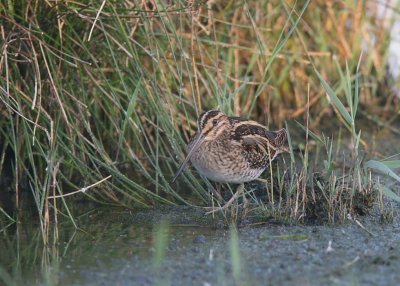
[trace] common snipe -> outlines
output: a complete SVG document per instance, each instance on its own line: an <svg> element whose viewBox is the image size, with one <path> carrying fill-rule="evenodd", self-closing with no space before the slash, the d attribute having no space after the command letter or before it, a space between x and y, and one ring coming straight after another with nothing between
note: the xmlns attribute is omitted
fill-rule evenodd
<svg viewBox="0 0 400 286"><path fill-rule="evenodd" d="M277 131L270 131L264 126L254 121L242 119L238 117L228 117L223 112L216 110L211 110L201 114L197 120L198 128L197 132L190 140L187 146L187 155L185 159L181 164L172 180L173 183L183 170L186 165L190 160L199 173L216 182L241 184L233 198L220 209L228 207L239 195L244 189L243 183L254 180L259 177L277 155L288 150L285 145L287 140L287 134L285 129L281 129Z"/></svg>

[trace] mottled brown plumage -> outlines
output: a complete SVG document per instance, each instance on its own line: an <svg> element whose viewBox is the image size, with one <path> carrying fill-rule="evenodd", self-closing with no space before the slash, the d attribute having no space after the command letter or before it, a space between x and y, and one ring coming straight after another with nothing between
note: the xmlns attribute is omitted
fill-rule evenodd
<svg viewBox="0 0 400 286"><path fill-rule="evenodd" d="M216 182L233 183L241 184L258 178L276 156L280 153L287 151L286 145L287 135L286 130L282 129L278 131L268 131L266 127L254 121L246 120L236 117L228 117L223 112L216 110L211 110L200 115L198 119L198 129L194 137L193 136L187 146L188 152L187 157L182 163L176 173L172 181L174 182L182 171L189 160L190 160L199 173Z"/></svg>

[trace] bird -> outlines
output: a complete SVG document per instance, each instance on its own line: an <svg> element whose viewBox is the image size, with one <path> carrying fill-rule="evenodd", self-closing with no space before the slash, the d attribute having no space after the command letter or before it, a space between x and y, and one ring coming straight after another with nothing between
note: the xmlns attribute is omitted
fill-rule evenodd
<svg viewBox="0 0 400 286"><path fill-rule="evenodd" d="M283 128L277 131L270 131L263 125L255 121L244 119L240 117L230 117L219 110L209 110L201 114L197 120L197 130L195 134L189 141L187 145L187 155L178 168L171 182L175 182L178 177L182 172L189 161L190 161L200 174L215 182L240 184L237 191L225 205L214 210L209 213L225 209L231 205L240 195L244 190L244 183L257 179L269 165L280 153L289 152L287 146L287 131Z"/></svg>

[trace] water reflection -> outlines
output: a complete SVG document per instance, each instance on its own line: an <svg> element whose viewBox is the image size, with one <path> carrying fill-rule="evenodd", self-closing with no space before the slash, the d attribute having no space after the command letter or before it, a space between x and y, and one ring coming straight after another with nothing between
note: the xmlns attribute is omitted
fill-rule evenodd
<svg viewBox="0 0 400 286"><path fill-rule="evenodd" d="M165 277L150 274L161 272L166 254L178 256L195 242L196 236L215 235L213 228L201 227L194 225L180 225L170 226L166 221L159 224L132 222L129 212L118 210L100 210L81 215L77 221L81 229L76 229L70 221L61 222L58 227L49 229L48 245L44 245L40 225L29 222L23 222L4 225L0 234L0 285L60 285L92 285L96 285L101 281L114 278L141 281L148 284L166 282Z"/></svg>

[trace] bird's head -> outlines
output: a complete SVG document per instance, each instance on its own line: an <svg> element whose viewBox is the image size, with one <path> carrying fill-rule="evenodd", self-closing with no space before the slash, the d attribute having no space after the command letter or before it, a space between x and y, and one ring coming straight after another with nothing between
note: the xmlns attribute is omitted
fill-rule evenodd
<svg viewBox="0 0 400 286"><path fill-rule="evenodd" d="M213 140L220 135L225 132L229 124L229 120L227 116L222 112L218 110L211 110L205 112L200 115L197 121L198 125L199 140L203 141L208 140Z"/></svg>
<svg viewBox="0 0 400 286"><path fill-rule="evenodd" d="M181 164L174 176L171 183L173 183L183 170L186 165L191 157L204 141L210 141L215 139L219 136L225 132L229 124L229 120L227 116L222 112L218 110L211 110L203 113L199 116L197 121L198 125L198 129L196 134L190 146L190 148L187 152L187 156Z"/></svg>

